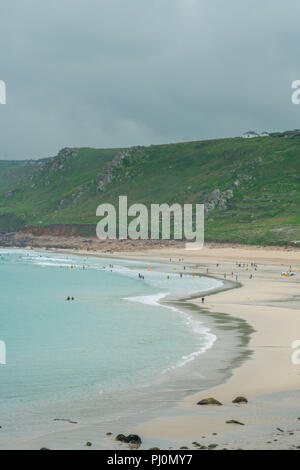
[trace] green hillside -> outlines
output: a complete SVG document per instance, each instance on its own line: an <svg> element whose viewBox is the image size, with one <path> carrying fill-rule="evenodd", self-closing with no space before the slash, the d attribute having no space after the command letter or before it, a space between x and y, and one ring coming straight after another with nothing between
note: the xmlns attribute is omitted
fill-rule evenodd
<svg viewBox="0 0 300 470"><path fill-rule="evenodd" d="M18 161L0 160L0 191L2 191L9 187L9 186L17 184L24 176L29 175L32 171L33 166L35 162L32 160Z"/></svg>
<svg viewBox="0 0 300 470"><path fill-rule="evenodd" d="M0 231L18 230L25 226L46 227L58 224L78 224L78 233L94 235L96 221L95 212L98 205L105 202L117 203L118 195L128 195L129 203L139 202L149 205L153 203L206 203L206 240L259 244L300 244L300 132L294 131L249 139L237 138L131 148L127 149L63 149L56 157L30 162L0 162Z"/></svg>

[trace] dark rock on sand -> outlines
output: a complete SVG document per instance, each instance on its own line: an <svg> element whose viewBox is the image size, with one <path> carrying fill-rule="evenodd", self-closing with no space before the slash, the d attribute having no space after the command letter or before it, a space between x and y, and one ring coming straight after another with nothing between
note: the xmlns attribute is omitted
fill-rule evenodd
<svg viewBox="0 0 300 470"><path fill-rule="evenodd" d="M247 398L246 398L242 396L239 396L235 398L232 402L232 403L236 404L240 404L244 403L244 404L248 403L248 402Z"/></svg>
<svg viewBox="0 0 300 470"><path fill-rule="evenodd" d="M201 405L216 405L220 406L223 404L219 402L219 401L214 398L207 398L203 399L196 404Z"/></svg>
<svg viewBox="0 0 300 470"><path fill-rule="evenodd" d="M139 446L140 446L142 442L141 438L137 435L131 434L127 436L126 436L122 434L118 434L115 439L118 441L127 443L132 445Z"/></svg>
<svg viewBox="0 0 300 470"><path fill-rule="evenodd" d="M45 448L41 448L40 451L48 451L51 449Z"/></svg>
<svg viewBox="0 0 300 470"><path fill-rule="evenodd" d="M149 448L150 451L156 451L161 449L157 447L152 447L154 448Z"/></svg>
<svg viewBox="0 0 300 470"><path fill-rule="evenodd" d="M188 447L187 446L184 446L180 447L180 450L188 450Z"/></svg>
<svg viewBox="0 0 300 470"><path fill-rule="evenodd" d="M121 434L117 435L115 439L118 441L128 443L127 437L125 435Z"/></svg>
<svg viewBox="0 0 300 470"><path fill-rule="evenodd" d="M127 436L128 442L129 443L133 444L140 445L142 444L142 440L141 439L138 435L131 434Z"/></svg>
<svg viewBox="0 0 300 470"><path fill-rule="evenodd" d="M106 434L107 436L111 436L113 434L111 432L107 432Z"/></svg>
<svg viewBox="0 0 300 470"><path fill-rule="evenodd" d="M209 446L208 444L208 449L215 449L217 446L218 448L218 444L210 444Z"/></svg>
<svg viewBox="0 0 300 470"><path fill-rule="evenodd" d="M198 442L194 441L192 444L197 447L200 447L201 446Z"/></svg>
<svg viewBox="0 0 300 470"><path fill-rule="evenodd" d="M236 420L230 420L226 421L226 424L235 424L244 426L244 423L240 422Z"/></svg>

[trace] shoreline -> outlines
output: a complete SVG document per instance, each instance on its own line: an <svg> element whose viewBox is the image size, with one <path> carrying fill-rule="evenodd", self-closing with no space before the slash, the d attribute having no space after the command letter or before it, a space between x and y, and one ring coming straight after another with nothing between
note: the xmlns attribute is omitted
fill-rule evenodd
<svg viewBox="0 0 300 470"><path fill-rule="evenodd" d="M207 362L207 352L213 349L213 344L202 348L190 354L193 358L183 358L163 373L157 374L144 384L140 384L141 390L145 387L149 400L153 400L152 405L153 412L158 405L162 412L166 409L171 413L175 402L173 403L177 395L176 403L189 393L185 386L185 375L189 374L191 387L191 377L195 370L195 364L202 365ZM201 307L195 306L190 300L203 294L204 290L196 295L176 297L167 295L163 300L159 302L160 306L169 308L176 309L179 315L183 315L189 317L192 322L196 321L198 324L199 332L205 337L206 333L214 334L209 326L207 329L206 319L206 315ZM166 273L170 272L177 276L181 272L177 264L171 262L169 271L167 265L163 262L163 269L153 265L151 270ZM211 294L231 288L236 284L229 281L219 280L221 285L206 291L206 295ZM173 398L170 404L168 399L165 403L160 395L159 389L164 392L165 387L172 389ZM45 429L45 438L47 438L42 445L49 445L55 447L61 445L57 442L53 445L53 437L47 436L48 432ZM217 383L221 383L222 378L212 372L208 384ZM192 266L190 271L185 273L189 276L202 275L195 271L194 266ZM194 379L195 386L190 391L197 391L196 376ZM228 365L227 366L231 371L231 359L227 358ZM211 351L209 357L215 358L217 354ZM153 385L157 389L153 394L150 392ZM149 418L156 415L146 413L144 420L148 414ZM70 255L78 256L78 253L68 252ZM204 317L203 323L199 315L199 311ZM131 429L139 423L132 422ZM144 263L143 269L146 269L148 263ZM29 436L28 444L33 445ZM200 363L198 356L202 356ZM103 258L99 252L98 257ZM44 250L36 250L40 253ZM189 359L186 363L183 359ZM90 252L89 256L94 256ZM206 273L202 276L206 278ZM84 252L83 256L88 255ZM176 268L176 272L172 269ZM226 286L224 290L224 282ZM203 327L203 332L200 331ZM113 443L108 444L113 446ZM87 404L89 399L87 398Z"/></svg>
<svg viewBox="0 0 300 470"><path fill-rule="evenodd" d="M215 441L231 442L244 448L278 448L292 445L292 436L300 435L300 427L297 419L299 415L300 393L297 393L300 387L299 368L291 362L292 349L290 344L300 336L300 320L297 315L297 310L300 306L300 302L297 298L299 283L296 276L289 279L281 278L280 274L291 262L291 258L283 259L283 253L277 252L270 260L268 252L265 258L260 257L258 270L254 275L254 279L249 279L249 271L240 271L242 286L238 289L212 294L205 303L205 307L212 313L220 312L246 320L255 330L249 346L254 352L253 356L240 367L234 370L232 375L225 383L190 396L177 405L177 417L163 418L146 423L137 430L148 437L157 436L158 440L168 435L174 442L188 444L197 440L211 429L219 436ZM270 428L265 434L267 441L257 442L255 435L259 435L263 424L253 423L253 414L261 412L260 406L265 406L264 397L296 392L294 409L294 418L288 423L293 430L293 434L286 434L290 437L287 442L281 432L279 440L276 426L270 416L265 419L264 427L268 422ZM231 267L236 256L236 251L232 257L216 249L215 259L219 264L223 254L227 256L221 261L222 269ZM222 402L222 407L202 407L196 404L200 399L213 397ZM240 420L242 416L251 423L248 428L235 425L226 425L226 420ZM238 396L245 396L252 405L234 406L231 401ZM257 260L257 253L251 253L252 257L245 257L245 253L239 253L239 259ZM299 268L300 262L299 253L293 253L293 261ZM212 265L212 253L205 253L210 255L205 260ZM283 420L281 416L277 424L281 430ZM274 406L274 416L279 415L278 407ZM193 303L200 306L200 299L194 298ZM261 436L261 441L265 438Z"/></svg>
<svg viewBox="0 0 300 470"><path fill-rule="evenodd" d="M239 289L235 289L207 296L205 306L211 314L218 312L243 319L254 329L250 344L253 356L242 365L233 371L232 376L223 384L189 396L178 404L173 417L155 419L137 427L136 431L147 438L156 439L157 445L163 444L167 435L175 447L184 444L193 448L191 442L196 441L213 428L212 439L229 448L262 449L297 448L300 436L299 412L300 404L300 366L294 365L291 360L293 350L291 346L292 342L300 338L300 318L297 312L300 308L299 287L300 282L297 275L291 278L280 277L282 271L286 271L290 265L300 270L300 255L299 250L244 247L214 247L205 247L197 253L171 248L147 250L143 252L123 253L125 259L161 261L184 259L184 264L189 262L203 270L208 266L210 274L217 279L221 279L222 271L238 271L241 285ZM200 400L212 396L223 403L222 407L202 407L196 404ZM254 262L258 264L258 271L235 268L236 261L248 263ZM248 405L242 406L233 405L232 400L243 394L249 401ZM233 419L240 420L242 415L246 426L228 425L225 421ZM192 301L201 308L200 299L196 297ZM254 279L248 279L251 271Z"/></svg>
<svg viewBox="0 0 300 470"><path fill-rule="evenodd" d="M171 257L171 263L181 264L178 260L183 258L185 265L190 266L185 274L190 274L196 268L198 274L208 274L220 281L223 272L230 272L237 261L258 263L258 271L253 273L253 279L249 279L250 270L233 268L239 272L239 280L242 285L237 289L225 290L221 292L207 293L204 307L208 315L219 313L244 320L254 328L255 332L251 338L250 347L254 352L253 356L234 370L230 378L220 385L208 388L203 392L190 394L176 405L171 415L149 420L136 427L135 431L145 439L161 448L170 443L175 449L184 444L193 449L192 441L199 441L203 444L214 442L227 448L268 448L294 448L299 441L300 433L300 425L298 420L300 403L300 370L291 361L291 342L300 337L300 319L296 312L300 309L300 301L297 297L299 289L298 275L288 279L279 276L291 264L300 269L300 252L287 250L278 251L228 248L205 248L197 253L171 248L132 252L104 253L80 252L76 250L50 250L55 252L96 257L167 263ZM202 407L196 404L200 399L212 396L224 403L222 407ZM249 401L248 405L236 406L231 403L234 398L241 395L246 396ZM198 295L182 300L201 308ZM245 426L230 425L226 424L226 419L244 420Z"/></svg>

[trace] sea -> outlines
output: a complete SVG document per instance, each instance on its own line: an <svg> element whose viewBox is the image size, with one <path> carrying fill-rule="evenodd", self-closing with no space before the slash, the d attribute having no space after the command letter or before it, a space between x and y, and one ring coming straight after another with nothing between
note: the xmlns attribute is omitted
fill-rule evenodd
<svg viewBox="0 0 300 470"><path fill-rule="evenodd" d="M215 348L221 326L220 319L211 319L185 304L182 299L200 293L222 288L222 281L208 277L195 275L187 270L181 277L179 271L183 266L140 261L78 256L70 254L41 251L0 248L0 339L6 347L6 363L0 366L0 446L32 448L46 446L51 436L68 431L69 438L74 433L74 447L82 445L77 429L96 425L100 436L117 427L120 432L133 425L136 420L155 417L159 408L172 407L177 400L200 387L202 382L210 385L207 362L202 369L200 363L195 371L195 362ZM232 337L227 334L219 351L221 364L217 368L220 373L227 374L232 357L225 363L221 353L232 348ZM230 327L236 330L235 340L237 346L243 326L238 320L234 326L231 319ZM71 442L64 438L60 447L71 447ZM99 439L99 447L106 448L105 440ZM190 383L185 376L190 369Z"/></svg>

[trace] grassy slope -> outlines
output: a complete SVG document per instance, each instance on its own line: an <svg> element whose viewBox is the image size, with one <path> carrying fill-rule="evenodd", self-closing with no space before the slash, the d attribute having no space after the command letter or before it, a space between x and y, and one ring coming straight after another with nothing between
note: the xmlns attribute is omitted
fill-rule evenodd
<svg viewBox="0 0 300 470"><path fill-rule="evenodd" d="M7 196L7 186L0 196L0 229L7 229L24 223L39 226L59 223L96 224L95 210L98 204L105 202L116 203L119 195L128 195L129 203L140 202L147 204L167 202L192 203L203 203L214 190L233 190L233 197L227 200L225 210L218 206L206 215L206 240L231 241L245 243L288 243L300 240L300 139L284 138L280 135L250 139L237 138L155 146L139 148L138 155L135 159L125 158L122 168L114 170L112 183L101 193L97 188L97 177L105 168L106 163L119 153L119 149L99 150L82 148L77 155L66 158L61 155L36 162L32 167L31 173L26 172L17 185L13 182ZM3 170L0 164L0 192L3 187ZM96 227L91 227L93 234ZM9 217L14 219L8 223Z"/></svg>
<svg viewBox="0 0 300 470"><path fill-rule="evenodd" d="M23 177L30 174L32 170L34 163L33 161L18 161L0 160L0 190L3 191L9 187L9 186L17 184Z"/></svg>

